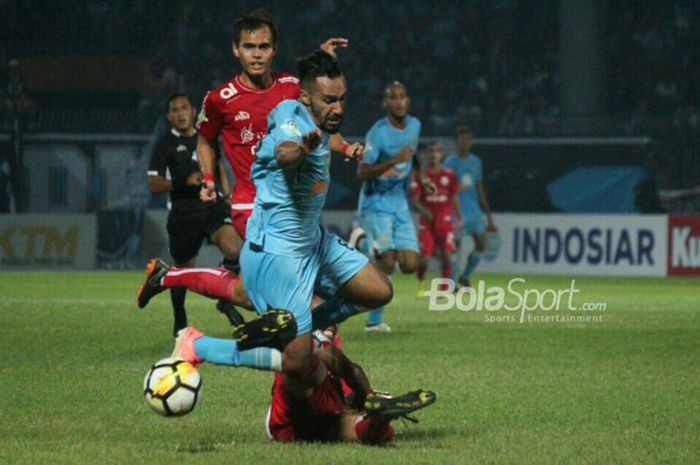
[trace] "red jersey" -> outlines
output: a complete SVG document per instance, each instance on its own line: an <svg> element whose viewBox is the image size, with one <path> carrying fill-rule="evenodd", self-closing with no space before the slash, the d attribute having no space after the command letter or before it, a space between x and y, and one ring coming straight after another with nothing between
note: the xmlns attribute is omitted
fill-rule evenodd
<svg viewBox="0 0 700 465"><path fill-rule="evenodd" d="M305 399L293 399L284 393L284 375L276 372L272 392L272 399L267 421L268 434L277 441L288 442L296 440L319 441L334 441L340 439L340 420L345 404L345 399L339 379L328 372L323 382L314 388L310 396Z"/></svg>
<svg viewBox="0 0 700 465"><path fill-rule="evenodd" d="M426 169L425 173L431 180L437 188L437 192L431 194L425 191L418 179L418 173L414 174L414 178L411 185L413 193L424 206L432 213L433 217L432 223L422 218L420 221L433 229L451 229L453 221L454 211L454 197L459 190L459 184L453 171L446 167L440 166L434 170L430 170Z"/></svg>
<svg viewBox="0 0 700 465"><path fill-rule="evenodd" d="M290 74L274 72L272 85L265 89L253 89L244 85L238 76L207 93L202 104L202 108L197 120L197 127L201 135L214 145L219 135L222 135L224 152L231 166L236 181L231 193L231 203L234 210L252 210L255 196L255 187L250 177L251 167L254 161L254 150L258 142L267 134L267 116L282 100L299 98L300 92L299 79Z"/></svg>

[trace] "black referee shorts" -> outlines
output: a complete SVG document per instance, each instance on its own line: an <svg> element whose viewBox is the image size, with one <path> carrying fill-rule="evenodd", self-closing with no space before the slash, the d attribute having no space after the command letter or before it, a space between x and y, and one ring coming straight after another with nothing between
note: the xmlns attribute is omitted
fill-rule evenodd
<svg viewBox="0 0 700 465"><path fill-rule="evenodd" d="M185 212L171 211L168 216L167 229L169 236L169 251L176 264L184 263L197 256L202 244L203 239L207 239L211 244L211 236L222 226L227 224L232 225L230 214L230 205L224 202L219 202L210 208L194 211Z"/></svg>

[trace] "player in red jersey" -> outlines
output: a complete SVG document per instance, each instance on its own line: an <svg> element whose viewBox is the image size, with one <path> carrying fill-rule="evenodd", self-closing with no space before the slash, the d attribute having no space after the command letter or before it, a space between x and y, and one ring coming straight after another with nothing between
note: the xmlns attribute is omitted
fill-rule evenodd
<svg viewBox="0 0 700 465"><path fill-rule="evenodd" d="M366 375L361 367L352 361L339 349L333 346L318 330L314 335L315 352L314 361L307 381L302 385L281 373L276 373L272 389L272 398L266 421L266 428L270 438L281 442L304 441L336 441L378 444L390 442L395 435L390 421L400 417L410 418L407 414L432 404L437 399L433 392L419 389L394 397L373 391ZM343 380L354 390L351 396L344 395L340 384Z"/></svg>
<svg viewBox="0 0 700 465"><path fill-rule="evenodd" d="M443 151L440 142L435 141L428 144L426 154L426 163L423 175L430 179L435 188L435 192L428 192L414 175L412 186L413 202L420 215L418 231L421 256L417 272L420 284L419 295L425 290L424 284L429 258L436 255L442 262L442 277L448 279L452 278L452 256L456 249L456 242L453 227L455 215L460 216L458 193L459 189L459 184L453 171L441 165Z"/></svg>
<svg viewBox="0 0 700 465"><path fill-rule="evenodd" d="M297 99L300 94L299 78L289 74L272 71L272 62L277 48L277 31L272 17L264 10L257 10L236 20L234 24L232 49L242 68L241 73L208 93L204 99L197 125L199 132L197 149L205 180L201 193L202 200L209 201L215 199L214 170L215 166L214 147L218 137L222 135L224 152L232 168L236 182L231 192L232 223L240 237L245 241L247 220L252 212L256 189L249 175L254 159L254 150L260 140L267 134L267 114L280 102L287 99ZM362 149L360 144L349 144L338 135L331 139L331 149L352 158ZM347 47L347 39L331 38L322 44L321 48L335 57L335 47Z"/></svg>

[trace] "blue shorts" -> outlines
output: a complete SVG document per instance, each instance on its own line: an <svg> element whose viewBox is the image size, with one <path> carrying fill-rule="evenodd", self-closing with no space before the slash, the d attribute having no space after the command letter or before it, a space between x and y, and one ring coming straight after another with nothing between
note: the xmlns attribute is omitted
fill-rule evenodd
<svg viewBox="0 0 700 465"><path fill-rule="evenodd" d="M472 213L465 216L463 213L462 222L462 234L471 234L469 235L478 234L484 234L486 231L486 227L482 211L477 213Z"/></svg>
<svg viewBox="0 0 700 465"><path fill-rule="evenodd" d="M360 216L360 223L367 236L372 242L377 254L381 254L389 250L411 250L418 252L418 247L416 231L412 216L409 210L401 210L394 213L363 211Z"/></svg>
<svg viewBox="0 0 700 465"><path fill-rule="evenodd" d="M312 328L311 303L315 289L322 289L325 295L334 295L337 289L352 278L368 263L368 259L359 252L351 248L344 240L320 227L319 239L311 252L307 256L293 257L278 255L251 249L251 244L246 240L240 258L241 269L244 288L259 315L271 308L285 310L294 314L297 325L297 335L310 332Z"/></svg>

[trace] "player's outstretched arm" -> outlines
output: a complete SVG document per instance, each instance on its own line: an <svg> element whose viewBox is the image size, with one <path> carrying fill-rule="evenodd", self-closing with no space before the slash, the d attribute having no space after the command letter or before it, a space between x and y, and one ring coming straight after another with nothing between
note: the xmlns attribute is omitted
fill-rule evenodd
<svg viewBox="0 0 700 465"><path fill-rule="evenodd" d="M360 143L351 143L345 140L339 132L335 134L331 135L329 142L330 147L332 152L341 154L345 157L346 161L353 160L360 161L364 159L365 153L364 145Z"/></svg>
<svg viewBox="0 0 700 465"><path fill-rule="evenodd" d="M413 153L409 147L404 146L397 155L390 159L380 163L359 163L357 173L359 180L363 181L379 177L390 168L398 164L410 161L413 155Z"/></svg>
<svg viewBox="0 0 700 465"><path fill-rule="evenodd" d="M323 350L319 356L329 369L333 373L342 378L353 391L355 393L354 406L352 407L361 408L364 404L366 398L372 391L369 380L361 366L353 362L340 350L333 346L329 345Z"/></svg>
<svg viewBox="0 0 700 465"><path fill-rule="evenodd" d="M319 146L321 139L321 132L316 130L303 135L301 144L293 141L285 141L278 144L275 149L275 157L279 165L283 170L287 171L296 169L306 156Z"/></svg>

